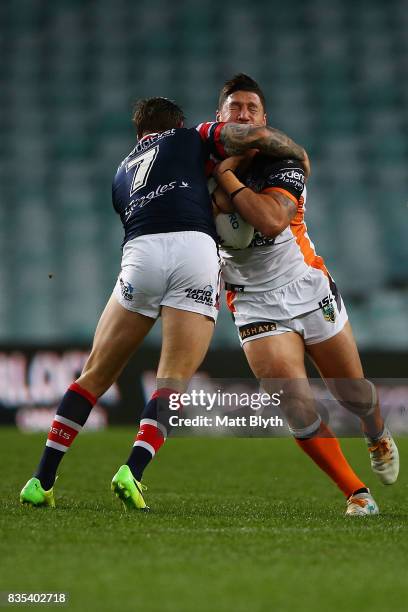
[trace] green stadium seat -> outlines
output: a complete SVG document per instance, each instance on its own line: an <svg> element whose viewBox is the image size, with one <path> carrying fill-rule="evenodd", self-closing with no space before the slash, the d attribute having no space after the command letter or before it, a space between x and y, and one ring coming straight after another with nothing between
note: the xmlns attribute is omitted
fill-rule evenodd
<svg viewBox="0 0 408 612"><path fill-rule="evenodd" d="M213 118L219 89L225 79L243 70L260 80L269 102L269 121L305 145L311 157L313 173L309 183L308 218L310 232L345 295L364 293L363 285L377 296L371 308L356 301L353 307L362 344L373 345L377 316L391 328L392 316L402 318L403 306L397 288L406 286L407 241L405 236L408 186L408 158L407 119L408 13L404 0L396 0L390 5L381 1L332 3L322 0L293 4L260 0L256 9L243 0L228 3L224 12L214 0L206 3L119 0L85 3L80 0L45 2L3 0L0 4L0 92L0 237L6 246L0 253L0 288L12 284L6 254L9 248L24 272L13 274L13 295L21 297L28 287L33 293L29 318L24 316L22 307L10 308L0 299L0 340L8 336L28 340L53 338L90 338L96 313L117 274L122 229L111 208L110 184L117 165L136 142L130 119L132 101L140 97L163 94L182 103L190 125ZM215 342L236 343L234 330L222 313ZM59 297L85 302L83 310L59 313ZM19 252L14 246L28 221L32 232ZM58 281L51 283L41 273L53 260ZM88 263L75 277L81 253ZM403 342L390 329L390 336L399 347Z"/></svg>

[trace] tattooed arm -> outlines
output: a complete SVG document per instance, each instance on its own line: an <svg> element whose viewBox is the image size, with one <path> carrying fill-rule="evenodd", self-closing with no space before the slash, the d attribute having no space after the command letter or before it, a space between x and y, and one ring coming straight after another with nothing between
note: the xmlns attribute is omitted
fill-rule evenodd
<svg viewBox="0 0 408 612"><path fill-rule="evenodd" d="M263 154L280 158L292 158L301 161L305 168L306 176L310 175L310 166L308 157L306 151L282 132L269 126L256 126L247 124L227 123L221 128L220 138L227 154L231 156L239 155L252 148L257 149Z"/></svg>
<svg viewBox="0 0 408 612"><path fill-rule="evenodd" d="M297 212L297 205L285 195L278 192L267 194L256 193L248 188L237 194L234 198L234 206L232 206L228 196L223 189L219 188L213 193L214 210L215 216L220 213L229 213L237 211L244 220L258 230L265 236L271 238L275 237L281 233L291 223Z"/></svg>
<svg viewBox="0 0 408 612"><path fill-rule="evenodd" d="M224 191L219 189L214 193L213 200L216 206L215 214L233 212L235 209L246 222L252 225L264 235L269 238L273 238L280 234L291 223L297 212L297 205L285 195L278 192L265 194L257 193L247 188L234 197L233 207L231 207L229 200Z"/></svg>
<svg viewBox="0 0 408 612"><path fill-rule="evenodd" d="M235 208L244 219L267 237L273 238L283 232L290 224L297 212L297 205L284 194L278 193L258 194L247 188L243 193L239 193L234 199Z"/></svg>
<svg viewBox="0 0 408 612"><path fill-rule="evenodd" d="M285 194L282 189L277 190L269 189L268 192L258 193L245 186L235 174L237 168L242 158L238 157L230 157L218 164L213 175L219 186L213 193L213 201L217 209L216 214L220 212L227 213L236 210L242 217L246 221L267 237L273 238L280 234L289 225L296 215L298 210L298 199L289 193Z"/></svg>

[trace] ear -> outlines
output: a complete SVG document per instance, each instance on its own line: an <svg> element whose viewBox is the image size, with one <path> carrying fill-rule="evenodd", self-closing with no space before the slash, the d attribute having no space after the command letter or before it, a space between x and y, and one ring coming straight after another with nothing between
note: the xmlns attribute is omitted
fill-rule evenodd
<svg viewBox="0 0 408 612"><path fill-rule="evenodd" d="M184 121L181 121L177 127L179 128L183 128L184 126Z"/></svg>

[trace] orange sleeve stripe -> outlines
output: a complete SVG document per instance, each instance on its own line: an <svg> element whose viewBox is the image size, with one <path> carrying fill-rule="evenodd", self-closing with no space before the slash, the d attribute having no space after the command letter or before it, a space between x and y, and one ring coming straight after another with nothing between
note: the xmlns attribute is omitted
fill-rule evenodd
<svg viewBox="0 0 408 612"><path fill-rule="evenodd" d="M299 204L299 200L288 191L284 189L276 187L271 187L266 189L259 193L266 194L272 192L279 192L291 199L297 206Z"/></svg>

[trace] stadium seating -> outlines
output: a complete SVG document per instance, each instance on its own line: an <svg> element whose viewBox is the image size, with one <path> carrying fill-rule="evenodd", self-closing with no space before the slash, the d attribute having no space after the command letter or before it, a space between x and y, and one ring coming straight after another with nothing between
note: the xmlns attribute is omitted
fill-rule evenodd
<svg viewBox="0 0 408 612"><path fill-rule="evenodd" d="M329 3L319 0L303 3L260 0L255 6L241 0L208 3L122 0L87 3L77 1L3 0L0 4L0 228L0 341L88 340L115 279L119 264L121 231L110 201L110 184L116 166L135 140L129 118L131 104L138 96L163 95L176 98L184 107L191 124L214 116L218 91L224 80L239 71L249 72L264 86L269 102L269 122L287 131L310 151L313 171L309 186L308 223L310 234L338 282L356 324L357 336L363 346L407 347L407 299L408 127L407 118L408 14L404 0ZM215 343L238 342L225 312L216 333Z"/></svg>

